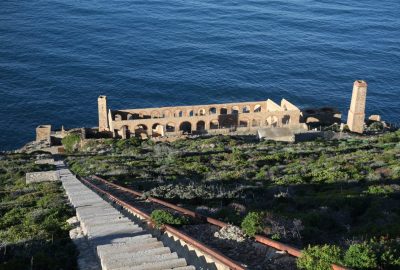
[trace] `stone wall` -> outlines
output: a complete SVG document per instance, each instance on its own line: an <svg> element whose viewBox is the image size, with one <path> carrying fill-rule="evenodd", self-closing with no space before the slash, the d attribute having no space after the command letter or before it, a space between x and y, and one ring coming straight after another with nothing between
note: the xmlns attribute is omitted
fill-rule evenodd
<svg viewBox="0 0 400 270"><path fill-rule="evenodd" d="M49 143L50 145L51 141L51 125L41 125L36 128L36 140L37 142L41 141L45 141Z"/></svg>
<svg viewBox="0 0 400 270"><path fill-rule="evenodd" d="M42 172L38 172L26 173L26 184L44 182L55 181L59 181L59 176L57 172L55 171L46 171Z"/></svg>
<svg viewBox="0 0 400 270"><path fill-rule="evenodd" d="M54 164L54 159L39 159L35 161L35 164Z"/></svg>
<svg viewBox="0 0 400 270"><path fill-rule="evenodd" d="M354 82L351 102L350 109L348 115L348 119L347 124L350 130L357 133L363 133L364 129L365 115L366 100L367 90L367 83L364 81L358 80Z"/></svg>
<svg viewBox="0 0 400 270"><path fill-rule="evenodd" d="M98 101L98 105L99 123L99 132L108 130L108 125L107 106L107 97L105 96L99 96Z"/></svg>
<svg viewBox="0 0 400 270"><path fill-rule="evenodd" d="M246 132L254 134L261 127L289 127L298 125L300 123L301 111L295 106L283 98L279 106L271 100L264 101L221 104L169 107L139 109L119 110L110 110L108 114L110 132L113 132L115 137L127 138L131 136L141 136L154 137L163 136L167 137L180 136L187 134L197 135L204 134L228 134L232 132ZM99 120L104 119L99 113Z"/></svg>

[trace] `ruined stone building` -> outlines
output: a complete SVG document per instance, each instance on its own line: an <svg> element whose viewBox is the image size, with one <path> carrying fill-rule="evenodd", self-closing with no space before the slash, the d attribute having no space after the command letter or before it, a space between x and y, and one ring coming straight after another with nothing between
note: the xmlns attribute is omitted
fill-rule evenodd
<svg viewBox="0 0 400 270"><path fill-rule="evenodd" d="M228 134L233 132L242 133L251 133L255 134L258 129L262 127L298 127L300 123L301 111L297 107L286 100L282 98L280 106L269 99L265 101L233 103L200 105L134 109L112 110L107 108L107 96L100 96L98 99L99 123L99 131L107 132L111 132L114 137L128 138L131 136L139 136L143 138L150 137L174 137L183 135L218 134Z"/></svg>
<svg viewBox="0 0 400 270"><path fill-rule="evenodd" d="M107 108L107 96L98 96L98 112L99 124L98 128L75 128L67 131L63 128L59 131L52 131L50 125L39 125L36 130L36 143L47 145L60 145L62 138L72 133L80 134L81 138L102 138L106 137L127 138L134 136L144 138L157 138L161 140L189 135L200 135L207 134L211 135L226 134L246 135L253 134L265 139L275 140L292 141L300 137L314 137L309 131L319 129L323 126L328 126L341 123L341 112L332 107L310 108L303 111L283 98L279 105L269 99L263 101L217 104L148 108L114 110ZM347 124L352 132L363 133L364 128L367 82L360 80L354 82L351 104ZM374 115L370 117L370 121L380 121L380 116Z"/></svg>
<svg viewBox="0 0 400 270"><path fill-rule="evenodd" d="M362 80L358 80L354 82L351 103L350 108L348 113L348 117L347 124L350 130L350 131L358 133L363 133L364 129L365 115L366 100L367 90L367 83Z"/></svg>

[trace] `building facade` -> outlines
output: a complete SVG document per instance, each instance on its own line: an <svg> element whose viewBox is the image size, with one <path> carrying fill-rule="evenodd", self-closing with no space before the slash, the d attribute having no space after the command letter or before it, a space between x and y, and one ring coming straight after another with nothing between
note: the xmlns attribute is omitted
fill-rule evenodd
<svg viewBox="0 0 400 270"><path fill-rule="evenodd" d="M128 138L132 136L139 136L143 138L150 137L173 137L185 135L216 134L228 134L233 132L254 133L261 127L285 127L298 126L300 123L301 112L297 107L286 100L282 99L280 105L269 99L265 101L217 104L185 106L133 109L115 110L107 109L107 98L101 95L98 100L99 116L99 131L105 131L112 132L114 137Z"/></svg>

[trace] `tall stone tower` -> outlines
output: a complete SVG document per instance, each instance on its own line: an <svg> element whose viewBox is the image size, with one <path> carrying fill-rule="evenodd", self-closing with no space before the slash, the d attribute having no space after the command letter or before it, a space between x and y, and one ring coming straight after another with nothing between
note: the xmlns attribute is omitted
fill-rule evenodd
<svg viewBox="0 0 400 270"><path fill-rule="evenodd" d="M99 96L98 99L98 107L99 125L99 131L109 131L108 119L107 112L107 97L105 96Z"/></svg>
<svg viewBox="0 0 400 270"><path fill-rule="evenodd" d="M358 80L354 82L351 103L350 108L348 113L348 117L347 124L350 130L357 133L363 133L364 129L365 111L366 101L367 87L367 83L362 80Z"/></svg>

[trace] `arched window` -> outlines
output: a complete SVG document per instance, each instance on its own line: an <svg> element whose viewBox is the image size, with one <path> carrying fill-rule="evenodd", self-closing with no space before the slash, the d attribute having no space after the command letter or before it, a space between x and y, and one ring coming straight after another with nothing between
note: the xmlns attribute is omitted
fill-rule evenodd
<svg viewBox="0 0 400 270"><path fill-rule="evenodd" d="M239 122L239 127L248 127L248 122L250 122L246 119L240 119Z"/></svg>
<svg viewBox="0 0 400 270"><path fill-rule="evenodd" d="M147 130L148 130L147 126L143 124L140 124L136 126L135 129L135 134L138 135L143 134L143 133L147 135Z"/></svg>
<svg viewBox="0 0 400 270"><path fill-rule="evenodd" d="M181 110L177 110L176 112L175 110L174 116L177 117L183 117L183 111Z"/></svg>
<svg viewBox="0 0 400 270"><path fill-rule="evenodd" d="M114 118L116 122L117 121L121 121L122 120L122 116L119 114L115 114Z"/></svg>
<svg viewBox="0 0 400 270"><path fill-rule="evenodd" d="M266 121L266 126L269 126L276 127L278 123L278 117L274 116L269 116Z"/></svg>
<svg viewBox="0 0 400 270"><path fill-rule="evenodd" d="M239 107L237 106L233 106L232 109L232 114L239 114Z"/></svg>
<svg viewBox="0 0 400 270"><path fill-rule="evenodd" d="M175 132L175 124L173 123L168 123L166 126L166 132Z"/></svg>
<svg viewBox="0 0 400 270"><path fill-rule="evenodd" d="M209 110L209 113L210 115L215 114L217 113L217 109L215 107L211 107Z"/></svg>
<svg viewBox="0 0 400 270"><path fill-rule="evenodd" d="M156 137L161 136L163 136L164 132L164 128L161 124L157 123L156 123L152 125L152 135Z"/></svg>
<svg viewBox="0 0 400 270"><path fill-rule="evenodd" d="M152 129L155 130L156 129L158 125L161 125L158 123L156 123L152 125Z"/></svg>
<svg viewBox="0 0 400 270"><path fill-rule="evenodd" d="M254 111L255 112L261 112L262 110L262 109L261 105L257 104L256 106L255 104Z"/></svg>
<svg viewBox="0 0 400 270"><path fill-rule="evenodd" d="M245 113L250 113L250 106L247 105L243 107L242 112Z"/></svg>
<svg viewBox="0 0 400 270"><path fill-rule="evenodd" d="M228 112L227 108L224 107L220 109L220 114L222 115L226 115Z"/></svg>
<svg viewBox="0 0 400 270"><path fill-rule="evenodd" d="M211 120L210 123L210 129L218 129L219 128L219 124L218 120Z"/></svg>
<svg viewBox="0 0 400 270"><path fill-rule="evenodd" d="M204 131L205 129L205 122L203 121L198 121L196 125L196 131Z"/></svg>
<svg viewBox="0 0 400 270"><path fill-rule="evenodd" d="M282 123L283 125L287 125L290 124L290 119L291 121L290 115L285 115L282 119Z"/></svg>
<svg viewBox="0 0 400 270"><path fill-rule="evenodd" d="M182 122L179 127L180 132L181 131L185 134L190 134L192 130L192 127L190 122L184 121L186 122Z"/></svg>
<svg viewBox="0 0 400 270"><path fill-rule="evenodd" d="M200 108L202 109L199 109L198 113L200 116L204 116L206 114L206 110L204 108Z"/></svg>

